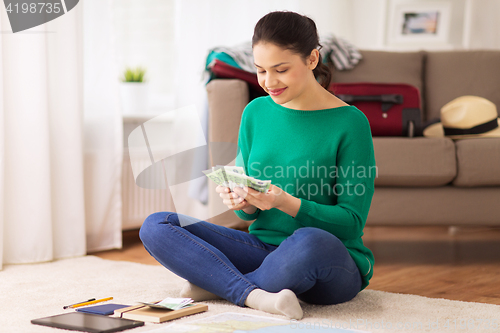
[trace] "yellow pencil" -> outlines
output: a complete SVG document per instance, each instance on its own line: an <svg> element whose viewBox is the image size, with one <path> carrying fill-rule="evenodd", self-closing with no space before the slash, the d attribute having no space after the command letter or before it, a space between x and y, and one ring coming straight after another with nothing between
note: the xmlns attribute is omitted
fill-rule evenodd
<svg viewBox="0 0 500 333"><path fill-rule="evenodd" d="M100 299L92 301L81 303L70 306L70 308L75 308L88 305L94 304L107 301L113 299L113 297L107 297L109 298Z"/></svg>

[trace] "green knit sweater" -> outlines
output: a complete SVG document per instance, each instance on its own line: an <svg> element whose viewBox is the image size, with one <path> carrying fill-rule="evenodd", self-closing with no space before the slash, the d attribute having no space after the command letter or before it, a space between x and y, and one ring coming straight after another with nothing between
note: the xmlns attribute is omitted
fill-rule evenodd
<svg viewBox="0 0 500 333"><path fill-rule="evenodd" d="M300 208L295 218L275 208L263 211L259 209L253 214L248 214L241 210L234 212L243 220L256 220L249 226L249 233L255 235L262 241L274 245L278 245L300 227L315 227L330 232L341 240L356 263L363 278L361 291L368 285L373 273L374 258L372 252L363 244L362 237L374 190L374 182L376 171L373 144L369 123L364 114L354 106L348 106L312 111L305 111L290 109L277 104L268 96L255 99L246 106L241 118L236 165L244 167L246 174L260 180L271 180L273 184L301 200Z"/></svg>

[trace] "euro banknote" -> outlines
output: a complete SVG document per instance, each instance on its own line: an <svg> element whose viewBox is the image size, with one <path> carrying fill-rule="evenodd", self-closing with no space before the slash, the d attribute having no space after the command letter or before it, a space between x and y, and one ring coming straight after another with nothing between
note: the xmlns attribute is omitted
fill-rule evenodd
<svg viewBox="0 0 500 333"><path fill-rule="evenodd" d="M226 187L230 188L231 191L233 191L235 187L248 187L260 192L265 193L269 190L271 184L271 180L262 180L256 179L250 176L246 175L243 167L233 166L228 166L218 165L210 169L202 171L206 176L217 184Z"/></svg>

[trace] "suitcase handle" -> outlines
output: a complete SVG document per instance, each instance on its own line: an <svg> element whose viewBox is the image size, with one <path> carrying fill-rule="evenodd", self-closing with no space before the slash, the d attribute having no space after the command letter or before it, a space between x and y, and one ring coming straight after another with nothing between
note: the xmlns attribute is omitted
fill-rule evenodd
<svg viewBox="0 0 500 333"><path fill-rule="evenodd" d="M356 95L340 94L336 96L347 103L358 102L362 101L365 102L382 102L382 111L387 112L391 108L393 104L403 104L404 99L402 94L394 94L372 95Z"/></svg>

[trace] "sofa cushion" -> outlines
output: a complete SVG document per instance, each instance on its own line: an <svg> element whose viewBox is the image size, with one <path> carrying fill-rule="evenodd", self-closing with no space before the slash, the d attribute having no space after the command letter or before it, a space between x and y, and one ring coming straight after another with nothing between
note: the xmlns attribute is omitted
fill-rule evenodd
<svg viewBox="0 0 500 333"><path fill-rule="evenodd" d="M498 92L500 88L500 51L493 50L489 51L482 50L480 51L456 51L428 52L426 57L425 68L425 102L426 100L425 110L426 120L440 117L440 110L445 104L458 97L465 95L473 95L483 97L496 104L497 108L497 113L500 108L500 95Z"/></svg>
<svg viewBox="0 0 500 333"><path fill-rule="evenodd" d="M418 187L441 186L449 183L456 177L456 165L455 146L452 140L448 138L421 138L373 138L376 163L378 171L378 176L375 180L375 186L414 186Z"/></svg>
<svg viewBox="0 0 500 333"><path fill-rule="evenodd" d="M475 138L469 139L455 140L458 169L457 176L453 182L453 185L462 187L485 186L500 186L500 138Z"/></svg>
<svg viewBox="0 0 500 333"><path fill-rule="evenodd" d="M412 85L416 87L422 92L423 82L423 62L424 52L397 52L375 51L361 50L363 58L352 70L341 71L337 71L333 73L332 81L341 83L348 82L366 82L389 83L404 83Z"/></svg>

